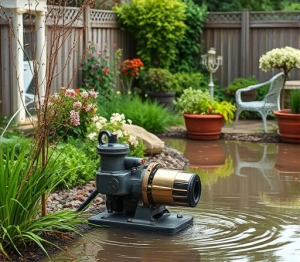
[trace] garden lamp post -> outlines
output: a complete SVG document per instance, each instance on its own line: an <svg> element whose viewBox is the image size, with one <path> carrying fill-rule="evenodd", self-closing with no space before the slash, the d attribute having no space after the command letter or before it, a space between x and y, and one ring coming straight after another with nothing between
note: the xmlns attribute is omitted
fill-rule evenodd
<svg viewBox="0 0 300 262"><path fill-rule="evenodd" d="M216 52L215 48L211 47L209 51L205 55L201 55L202 60L202 64L207 68L210 73L210 81L208 87L209 85L209 91L212 98L214 95L214 88L213 77L213 73L215 73L219 67L221 64L222 66L222 56L216 56Z"/></svg>

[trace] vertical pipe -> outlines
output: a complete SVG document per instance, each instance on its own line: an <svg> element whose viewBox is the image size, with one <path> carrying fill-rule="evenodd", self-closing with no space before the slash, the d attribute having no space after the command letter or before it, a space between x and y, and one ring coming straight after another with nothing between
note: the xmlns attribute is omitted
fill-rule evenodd
<svg viewBox="0 0 300 262"><path fill-rule="evenodd" d="M45 16L45 12L41 11L37 11L36 14L35 24L35 28L37 36L36 61L37 59L38 66L37 71L38 69L38 94L35 94L38 98L39 101L43 101L43 97L45 96L47 80L46 82L46 74L47 56L46 41Z"/></svg>

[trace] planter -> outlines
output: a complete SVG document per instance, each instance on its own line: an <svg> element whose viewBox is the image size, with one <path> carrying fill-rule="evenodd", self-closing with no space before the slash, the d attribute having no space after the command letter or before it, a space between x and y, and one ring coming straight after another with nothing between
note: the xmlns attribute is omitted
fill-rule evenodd
<svg viewBox="0 0 300 262"><path fill-rule="evenodd" d="M283 142L292 143L300 143L300 114L292 114L290 109L283 109L285 110L274 111L274 113L276 117L278 125L278 133L280 137L280 138Z"/></svg>
<svg viewBox="0 0 300 262"><path fill-rule="evenodd" d="M186 124L187 134L188 138L198 140L215 140L219 139L224 121L224 119L223 115L219 114L210 114L206 115L196 114L184 114L185 124Z"/></svg>
<svg viewBox="0 0 300 262"><path fill-rule="evenodd" d="M255 101L256 99L257 94L257 90L255 89L252 90L244 92L241 92L241 98L243 102Z"/></svg>
<svg viewBox="0 0 300 262"><path fill-rule="evenodd" d="M174 108L174 106L173 101L175 96L175 92L160 92L148 91L147 94L149 98L153 101L157 101L160 105L169 109L172 111Z"/></svg>

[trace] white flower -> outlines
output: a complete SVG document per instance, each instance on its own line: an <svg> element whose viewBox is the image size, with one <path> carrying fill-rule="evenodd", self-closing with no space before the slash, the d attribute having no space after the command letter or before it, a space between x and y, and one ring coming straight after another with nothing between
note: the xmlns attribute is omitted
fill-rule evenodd
<svg viewBox="0 0 300 262"><path fill-rule="evenodd" d="M128 119L127 118L127 122L131 125L132 124L132 120Z"/></svg>
<svg viewBox="0 0 300 262"><path fill-rule="evenodd" d="M75 93L76 92L72 89L67 89L65 94L67 95L65 96L72 97L73 97Z"/></svg>
<svg viewBox="0 0 300 262"><path fill-rule="evenodd" d="M91 140L96 140L97 136L97 133L93 132L94 133L90 133L87 137Z"/></svg>

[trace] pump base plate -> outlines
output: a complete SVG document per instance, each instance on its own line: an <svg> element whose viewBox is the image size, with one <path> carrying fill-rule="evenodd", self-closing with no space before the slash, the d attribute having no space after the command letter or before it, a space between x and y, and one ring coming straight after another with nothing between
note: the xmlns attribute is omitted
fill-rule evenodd
<svg viewBox="0 0 300 262"><path fill-rule="evenodd" d="M151 221L131 218L133 217L123 216L123 213L119 213L115 212L111 213L103 212L89 218L88 221L89 223L99 225L105 225L115 227L120 227L124 228L124 227L141 230L156 231L168 234L175 234L189 226L193 224L193 217L189 216L180 215L174 214L170 214L169 216L157 221Z"/></svg>

